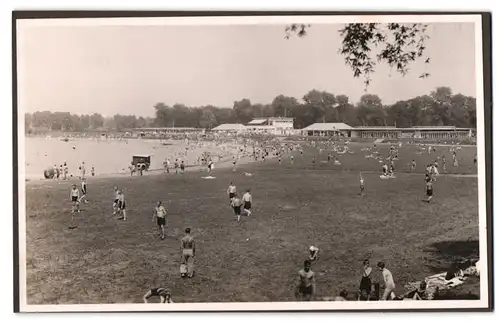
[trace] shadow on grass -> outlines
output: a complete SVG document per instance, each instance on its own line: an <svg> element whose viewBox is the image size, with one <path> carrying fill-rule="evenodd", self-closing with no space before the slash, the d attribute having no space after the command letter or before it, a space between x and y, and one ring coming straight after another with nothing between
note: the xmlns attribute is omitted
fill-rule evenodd
<svg viewBox="0 0 500 323"><path fill-rule="evenodd" d="M436 273L447 272L451 271L454 272L460 269L463 270L475 264L479 258L479 240L462 240L460 241L444 241L431 244L425 250L428 254L427 260L428 262L427 267ZM445 300L470 300L479 299L480 291L480 287L479 278L474 277L470 277L464 284L455 289L452 289L441 292L436 299Z"/></svg>
<svg viewBox="0 0 500 323"><path fill-rule="evenodd" d="M428 262L427 266L433 271L437 273L450 270L451 269L464 269L474 264L479 258L479 240L462 240L460 241L444 241L431 244L425 250L428 254L427 258Z"/></svg>

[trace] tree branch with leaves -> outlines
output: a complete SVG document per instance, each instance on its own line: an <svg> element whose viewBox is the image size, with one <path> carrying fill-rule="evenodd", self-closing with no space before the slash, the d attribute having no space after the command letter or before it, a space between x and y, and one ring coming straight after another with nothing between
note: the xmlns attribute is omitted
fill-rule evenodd
<svg viewBox="0 0 500 323"><path fill-rule="evenodd" d="M426 41L430 38L427 34L428 25L415 23L411 24L391 23L386 24L376 23L353 23L344 25L339 31L342 41L338 52L344 57L345 64L351 69L355 78L363 77L365 85L369 86L372 80L372 76L378 63L385 63L402 75L404 76L408 73L410 65L418 59L425 59L425 64L430 64L430 57L425 57ZM295 35L301 38L307 36L311 26L306 24L293 24L285 27L285 38L289 40L291 36ZM426 72L419 74L419 78L426 78L431 75Z"/></svg>

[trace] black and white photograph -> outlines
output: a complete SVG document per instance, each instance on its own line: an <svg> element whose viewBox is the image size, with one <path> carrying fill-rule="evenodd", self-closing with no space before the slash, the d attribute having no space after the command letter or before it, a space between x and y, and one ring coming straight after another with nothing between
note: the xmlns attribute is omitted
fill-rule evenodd
<svg viewBox="0 0 500 323"><path fill-rule="evenodd" d="M13 13L14 107L17 165L14 182L19 200L14 215L18 271L16 277L18 312L195 311L297 311L486 310L491 308L491 169L491 94L488 73L489 16L480 13L314 14L303 13L229 14L115 14L54 13L17 11Z"/></svg>

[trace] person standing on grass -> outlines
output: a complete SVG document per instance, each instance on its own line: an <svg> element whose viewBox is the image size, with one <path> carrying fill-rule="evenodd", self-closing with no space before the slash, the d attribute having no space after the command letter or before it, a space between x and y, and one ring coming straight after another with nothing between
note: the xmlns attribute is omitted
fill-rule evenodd
<svg viewBox="0 0 500 323"><path fill-rule="evenodd" d="M129 166L130 176L134 176L133 175L135 171L135 167L132 161L131 164Z"/></svg>
<svg viewBox="0 0 500 323"><path fill-rule="evenodd" d="M185 236L181 240L181 277L185 277L192 278L194 274L194 267L195 247L195 243L194 239L191 235L191 229L186 227L185 232Z"/></svg>
<svg viewBox="0 0 500 323"><path fill-rule="evenodd" d="M63 167L63 180L66 180L68 175L68 171L69 173L68 167L66 162L64 162Z"/></svg>
<svg viewBox="0 0 500 323"><path fill-rule="evenodd" d="M250 216L252 212L251 211L252 201L252 197L250 193L250 189L247 189L246 194L245 192L242 198L243 204L243 209L247 216Z"/></svg>
<svg viewBox="0 0 500 323"><path fill-rule="evenodd" d="M383 172L383 175L386 176L388 175L388 168L386 164L384 163L382 168Z"/></svg>
<svg viewBox="0 0 500 323"><path fill-rule="evenodd" d="M364 196L364 192L365 188L364 183L364 178L362 174L362 173L359 174L360 186L360 195L363 196Z"/></svg>
<svg viewBox="0 0 500 323"><path fill-rule="evenodd" d="M236 160L234 156L233 157L233 162L232 160L233 167L232 171L235 172L236 170Z"/></svg>
<svg viewBox="0 0 500 323"><path fill-rule="evenodd" d="M241 209L242 203L237 194L235 194L231 201L231 207L233 208L235 216L237 217L237 222L240 222L241 214Z"/></svg>
<svg viewBox="0 0 500 323"><path fill-rule="evenodd" d="M181 173L182 174L184 174L185 170L185 166L184 161L181 161L180 167Z"/></svg>
<svg viewBox="0 0 500 323"><path fill-rule="evenodd" d="M170 165L171 163L169 158L167 158L166 161L166 172L169 173L170 173Z"/></svg>
<svg viewBox="0 0 500 323"><path fill-rule="evenodd" d="M456 153L456 151L453 151L453 156L452 154L453 161L453 165L454 167L458 167L458 163Z"/></svg>
<svg viewBox="0 0 500 323"><path fill-rule="evenodd" d="M446 159L444 155L442 157L442 169L443 173L446 173Z"/></svg>
<svg viewBox="0 0 500 323"><path fill-rule="evenodd" d="M394 291L395 287L395 285L392 274L386 267L385 269L385 263L381 261L377 264L378 269L382 272L382 274L383 278L385 287L383 295L381 299L383 301L389 300L393 300L395 297Z"/></svg>
<svg viewBox="0 0 500 323"><path fill-rule="evenodd" d="M114 193L115 197L113 201L113 215L115 215L118 211L119 196L120 196L118 187L116 185L114 188Z"/></svg>
<svg viewBox="0 0 500 323"><path fill-rule="evenodd" d="M167 213L165 208L163 206L161 201L158 201L157 206L156 206L154 211L153 212L153 220L152 218L153 222L155 218L159 229L160 235L160 240L164 240L165 237L164 228L166 225L166 217Z"/></svg>
<svg viewBox="0 0 500 323"><path fill-rule="evenodd" d="M315 293L315 275L311 268L311 260L305 260L303 269L299 270L299 284L297 288L296 295L299 301L310 301Z"/></svg>
<svg viewBox="0 0 500 323"><path fill-rule="evenodd" d="M171 297L171 293L168 289L159 287L161 288L153 288L148 291L143 297L143 301L147 304L149 299L152 297L159 296L160 298L160 303L174 303Z"/></svg>
<svg viewBox="0 0 500 323"><path fill-rule="evenodd" d="M475 166L477 166L477 154L474 155L474 161L473 159L474 165Z"/></svg>
<svg viewBox="0 0 500 323"><path fill-rule="evenodd" d="M82 162L81 167L81 177L82 179L85 178L86 171L85 166L85 164L86 163Z"/></svg>
<svg viewBox="0 0 500 323"><path fill-rule="evenodd" d="M88 200L86 199L87 191L87 185L86 180L87 179L83 178L81 184L81 189L82 195L79 199L80 204L84 199L84 203L88 204Z"/></svg>
<svg viewBox="0 0 500 323"><path fill-rule="evenodd" d="M432 180L428 180L426 183L426 192L427 198L426 202L430 203L433 196L433 191Z"/></svg>
<svg viewBox="0 0 500 323"><path fill-rule="evenodd" d="M72 213L79 212L80 212L79 205L79 197L80 193L76 186L77 185L73 185L71 190L70 192L70 196L72 203Z"/></svg>
<svg viewBox="0 0 500 323"><path fill-rule="evenodd" d="M178 174L178 168L179 166L178 159L175 159L174 165L175 173Z"/></svg>
<svg viewBox="0 0 500 323"><path fill-rule="evenodd" d="M294 157L292 154L290 157L290 162L292 166L294 163Z"/></svg>
<svg viewBox="0 0 500 323"><path fill-rule="evenodd" d="M235 197L236 193L236 187L233 182L230 182L230 184L227 190L227 193L229 197L230 203L231 204L232 199Z"/></svg>
<svg viewBox="0 0 500 323"><path fill-rule="evenodd" d="M362 275L359 288L360 292L360 296L362 295L364 299L365 294L368 298L372 291L372 283L371 279L372 269L370 265L369 259L365 259L363 262L363 268Z"/></svg>
<svg viewBox="0 0 500 323"><path fill-rule="evenodd" d="M416 168L416 163L415 159L413 159L411 165L411 171L414 171Z"/></svg>
<svg viewBox="0 0 500 323"><path fill-rule="evenodd" d="M122 216L120 219L122 220L126 220L126 207L125 196L123 192L124 191L119 190L118 203L119 214L120 212Z"/></svg>

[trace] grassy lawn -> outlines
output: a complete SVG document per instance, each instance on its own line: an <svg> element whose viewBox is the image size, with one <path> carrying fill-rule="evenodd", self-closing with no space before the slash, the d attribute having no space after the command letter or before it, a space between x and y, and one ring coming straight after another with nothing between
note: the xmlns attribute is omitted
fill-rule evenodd
<svg viewBox="0 0 500 323"><path fill-rule="evenodd" d="M396 179L382 181L379 177L381 166L374 160L364 158L365 152L359 149L370 145L353 144L354 153L340 156L341 166L321 162L328 155L311 148L305 149L304 159L297 155L294 166L285 160L280 167L275 160L240 166L237 171L216 169L215 180L200 179L205 173L192 172L181 175L155 175L132 178L97 178L88 180L90 205L83 205L84 211L75 217L79 228L68 230L71 221L69 195L70 182L29 183L27 187L27 304L139 303L147 289L160 286L171 288L175 302L248 301L292 301L298 277L297 273L306 257L309 244L321 248L320 260L312 264L317 276L317 297L332 296L344 288L353 294L358 288L363 258L370 258L373 266L380 260L385 261L400 288L407 282L421 279L428 275L444 271L456 260L478 252L478 213L477 178L440 176L434 186L435 200L430 204L422 202L425 190L422 172L424 164L434 160L434 155L416 154L415 147L402 147L396 166ZM185 227L191 227L197 243L196 274L192 280L182 279L179 274L180 242ZM226 191L229 181L234 181L240 193L247 188L252 188L254 213L237 224L228 203ZM446 147L438 147L436 155L446 154L448 173L465 174L477 173L472 163L475 148L467 147L458 153L460 166L454 169L450 153ZM150 219L157 200L163 201L169 213L166 240L159 240L155 222ZM125 191L129 216L127 221L118 221L111 215L115 184ZM359 196L358 171L365 172L366 197ZM402 169L415 157L419 174L401 173ZM317 155L317 166L312 168L311 155ZM244 176L242 172L252 172L252 177Z"/></svg>

